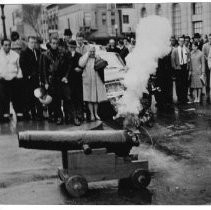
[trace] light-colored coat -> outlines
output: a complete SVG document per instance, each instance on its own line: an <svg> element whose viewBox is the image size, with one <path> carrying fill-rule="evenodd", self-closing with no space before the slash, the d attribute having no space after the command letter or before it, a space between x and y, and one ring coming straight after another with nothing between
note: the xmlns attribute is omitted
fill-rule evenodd
<svg viewBox="0 0 211 210"><path fill-rule="evenodd" d="M95 58L90 58L87 52L86 54L81 57L79 61L79 66L84 67L82 76L83 82L83 97L84 101L91 102L99 102L106 101L107 99L106 91L105 86L98 74L99 73L94 70Z"/></svg>

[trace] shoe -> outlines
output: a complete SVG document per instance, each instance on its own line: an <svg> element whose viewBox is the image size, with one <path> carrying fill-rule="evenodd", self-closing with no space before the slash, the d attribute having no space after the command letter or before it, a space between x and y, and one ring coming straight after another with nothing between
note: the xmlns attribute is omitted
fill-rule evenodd
<svg viewBox="0 0 211 210"><path fill-rule="evenodd" d="M57 125L62 125L63 123L63 119L62 118L58 118L56 122Z"/></svg>
<svg viewBox="0 0 211 210"><path fill-rule="evenodd" d="M53 122L51 123L56 122L56 120L53 115L50 115L48 118L48 122Z"/></svg>
<svg viewBox="0 0 211 210"><path fill-rule="evenodd" d="M79 126L81 125L81 123L78 118L75 118L74 121L74 125Z"/></svg>
<svg viewBox="0 0 211 210"><path fill-rule="evenodd" d="M3 118L3 122L6 123L10 122L10 117L8 116L4 116Z"/></svg>
<svg viewBox="0 0 211 210"><path fill-rule="evenodd" d="M92 117L90 117L90 122L94 122L96 119L94 116Z"/></svg>
<svg viewBox="0 0 211 210"><path fill-rule="evenodd" d="M17 114L17 121L23 121L24 120L24 116L22 115Z"/></svg>
<svg viewBox="0 0 211 210"><path fill-rule="evenodd" d="M43 121L44 119L44 117L42 116L37 116L36 119L36 121Z"/></svg>
<svg viewBox="0 0 211 210"><path fill-rule="evenodd" d="M97 120L101 120L101 118L97 115L95 115L95 119Z"/></svg>
<svg viewBox="0 0 211 210"><path fill-rule="evenodd" d="M32 121L36 121L37 120L37 116L36 115L32 115L31 118Z"/></svg>
<svg viewBox="0 0 211 210"><path fill-rule="evenodd" d="M70 118L69 117L65 117L64 121L66 125L67 124L70 124L71 122Z"/></svg>
<svg viewBox="0 0 211 210"><path fill-rule="evenodd" d="M23 116L23 120L27 121L31 120L31 115L28 113L24 113Z"/></svg>

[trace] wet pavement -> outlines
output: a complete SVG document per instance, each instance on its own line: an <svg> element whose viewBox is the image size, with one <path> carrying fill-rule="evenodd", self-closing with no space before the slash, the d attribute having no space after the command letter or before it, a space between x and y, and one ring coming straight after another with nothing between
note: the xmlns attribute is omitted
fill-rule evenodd
<svg viewBox="0 0 211 210"><path fill-rule="evenodd" d="M127 184L118 189L118 181L114 180L105 182L90 183L88 192L84 197L75 199L69 197L66 192L63 185L57 177L57 168L61 166L61 156L60 152L51 151L29 150L18 147L17 135L17 131L26 130L45 130L78 129L68 126L58 126L44 122L18 122L17 125L15 119L9 124L4 124L0 125L0 197L0 204L115 204L211 204L211 105L189 105L189 106L177 108L172 112L164 113L157 113L155 117L155 124L152 129L147 128L143 130L143 141L139 148L133 148L131 152L139 153L139 158L145 160L149 161L150 171L154 172L152 179L148 189L138 190L128 190ZM93 125L84 124L81 129L91 129ZM104 129L111 129L108 124L104 123ZM148 133L151 137L151 141L148 135Z"/></svg>

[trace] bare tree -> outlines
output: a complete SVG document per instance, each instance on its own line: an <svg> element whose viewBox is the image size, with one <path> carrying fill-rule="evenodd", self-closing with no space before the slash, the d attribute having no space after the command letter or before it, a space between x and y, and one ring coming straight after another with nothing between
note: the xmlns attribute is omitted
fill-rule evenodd
<svg viewBox="0 0 211 210"><path fill-rule="evenodd" d="M22 13L23 21L23 22L31 26L34 30L36 34L36 35L41 36L40 29L39 19L41 14L41 5L39 4L24 4L23 6L22 4L22 9L23 15Z"/></svg>

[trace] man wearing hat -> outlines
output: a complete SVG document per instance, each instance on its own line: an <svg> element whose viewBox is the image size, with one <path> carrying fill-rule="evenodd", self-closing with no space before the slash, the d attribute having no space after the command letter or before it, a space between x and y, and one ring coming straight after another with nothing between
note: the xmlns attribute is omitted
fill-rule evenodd
<svg viewBox="0 0 211 210"><path fill-rule="evenodd" d="M68 70L65 76L62 80L64 82L68 82L71 92L71 113L73 117L74 123L76 126L80 126L83 116L83 96L82 77L82 68L80 68L78 64L79 60L82 55L76 51L77 45L76 41L72 40L68 42L68 48L69 52L67 55L68 66Z"/></svg>
<svg viewBox="0 0 211 210"><path fill-rule="evenodd" d="M64 32L64 40L63 38L64 41L66 52L68 51L68 43L71 39L72 41L72 31L69 29L65 29Z"/></svg>

